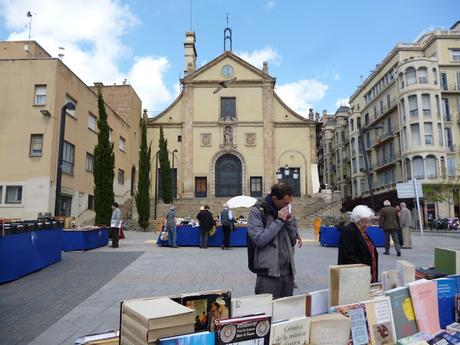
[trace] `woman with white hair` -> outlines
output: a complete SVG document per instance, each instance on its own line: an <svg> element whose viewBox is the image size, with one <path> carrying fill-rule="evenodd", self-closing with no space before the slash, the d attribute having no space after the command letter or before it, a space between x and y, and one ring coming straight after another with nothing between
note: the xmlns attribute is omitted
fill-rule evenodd
<svg viewBox="0 0 460 345"><path fill-rule="evenodd" d="M371 219L374 215L374 213L369 207L362 205L358 205L353 210L350 217L351 221L344 229L341 233L339 244L338 260L338 264L364 264L371 267L371 282L377 282L378 276L378 255L375 244L372 241L367 235L366 230L371 223Z"/></svg>

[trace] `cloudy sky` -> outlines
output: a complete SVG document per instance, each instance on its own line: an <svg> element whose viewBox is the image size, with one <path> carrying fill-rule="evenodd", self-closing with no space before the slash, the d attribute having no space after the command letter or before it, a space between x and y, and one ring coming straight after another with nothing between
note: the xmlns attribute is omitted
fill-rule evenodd
<svg viewBox="0 0 460 345"><path fill-rule="evenodd" d="M460 17L460 0L388 0L384 1L332 0L68 0L0 0L0 40L27 40L29 30L27 12L32 12L32 39L36 40L54 56L58 55L60 46L65 48L64 62L89 85L98 80L106 84L121 83L125 77L137 92L151 115L163 110L177 96L179 88L178 81L183 72L183 43L185 31L192 29L197 35L198 66L205 64L223 52L223 31L226 25L226 14L229 13L229 24L233 31L233 51L260 69L263 61L268 61L271 75L277 78L277 91L286 103L301 114L306 114L309 106L320 112L326 108L332 114L340 104L345 104L358 85L394 46L398 42L413 42L422 31L435 27L450 28Z"/></svg>

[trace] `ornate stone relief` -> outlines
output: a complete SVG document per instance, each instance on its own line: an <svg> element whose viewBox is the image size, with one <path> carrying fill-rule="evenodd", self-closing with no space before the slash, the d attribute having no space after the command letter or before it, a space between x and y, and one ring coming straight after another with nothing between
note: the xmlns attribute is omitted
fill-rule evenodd
<svg viewBox="0 0 460 345"><path fill-rule="evenodd" d="M256 146L256 133L246 133L245 143L247 147L248 146L252 147Z"/></svg>
<svg viewBox="0 0 460 345"><path fill-rule="evenodd" d="M201 147L211 147L212 145L212 137L211 133L201 133Z"/></svg>

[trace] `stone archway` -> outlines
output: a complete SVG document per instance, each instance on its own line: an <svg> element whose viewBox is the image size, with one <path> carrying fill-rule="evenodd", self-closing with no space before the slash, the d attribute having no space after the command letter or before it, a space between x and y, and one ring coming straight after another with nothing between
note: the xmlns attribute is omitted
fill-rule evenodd
<svg viewBox="0 0 460 345"><path fill-rule="evenodd" d="M239 179L238 187L236 191L240 193L235 195L245 194L247 190L246 175L246 164L243 156L238 152L234 150L225 150L217 153L213 158L211 162L210 170L211 174L211 180L209 185L210 189L210 195L217 197L228 197L223 195L220 193L216 193L217 188L216 188L218 181L217 182L218 174L218 167L225 163L230 164L226 167L232 170L231 165L233 161L233 169L235 173L240 175L235 178Z"/></svg>
<svg viewBox="0 0 460 345"><path fill-rule="evenodd" d="M235 155L229 154L225 154L220 157L216 162L215 167L215 197L231 197L243 194L242 193L242 166L241 162Z"/></svg>

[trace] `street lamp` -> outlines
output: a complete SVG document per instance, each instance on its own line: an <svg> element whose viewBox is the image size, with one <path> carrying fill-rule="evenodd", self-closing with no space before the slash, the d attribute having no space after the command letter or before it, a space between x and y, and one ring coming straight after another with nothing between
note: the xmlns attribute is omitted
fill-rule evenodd
<svg viewBox="0 0 460 345"><path fill-rule="evenodd" d="M371 206L372 209L375 210L375 205L374 194L372 188L371 178L370 173L370 169L367 155L364 143L364 137L367 132L373 129L383 129L383 126L369 126L371 127L362 128L364 127L359 127L359 135L358 142L363 153L366 172L368 183L370 196Z"/></svg>
<svg viewBox="0 0 460 345"><path fill-rule="evenodd" d="M154 206L154 218L156 221L157 217L157 208L158 190L158 161L160 150L158 150L155 155L156 159L155 170L155 189L154 193L155 197Z"/></svg>
<svg viewBox="0 0 460 345"><path fill-rule="evenodd" d="M61 112L60 126L59 137L58 156L57 169L56 180L55 203L55 209L54 213L55 217L59 216L60 210L60 201L62 173L62 165L63 159L62 161L64 139L65 133L65 128L66 110L75 110L75 103L69 101L62 107Z"/></svg>
<svg viewBox="0 0 460 345"><path fill-rule="evenodd" d="M172 162L171 175L172 181L171 198L171 203L173 203L174 195L175 182L174 167L174 163L175 153L179 151L176 149L174 149L172 153Z"/></svg>

